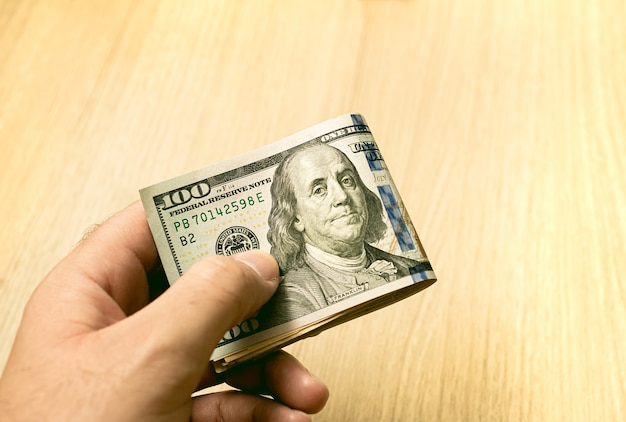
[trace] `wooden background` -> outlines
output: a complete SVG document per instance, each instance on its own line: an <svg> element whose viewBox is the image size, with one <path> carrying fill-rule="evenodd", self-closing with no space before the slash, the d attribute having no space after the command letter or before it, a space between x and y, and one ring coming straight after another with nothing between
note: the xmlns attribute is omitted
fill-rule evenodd
<svg viewBox="0 0 626 422"><path fill-rule="evenodd" d="M138 189L266 144L346 111L364 113L388 163L440 281L412 298L288 348L331 388L331 399L316 421L502 421L617 421L626 419L626 5L624 1L475 0L309 1L1 0L0 15L0 369L5 363L26 299L48 270L77 243L86 229L138 198Z"/></svg>

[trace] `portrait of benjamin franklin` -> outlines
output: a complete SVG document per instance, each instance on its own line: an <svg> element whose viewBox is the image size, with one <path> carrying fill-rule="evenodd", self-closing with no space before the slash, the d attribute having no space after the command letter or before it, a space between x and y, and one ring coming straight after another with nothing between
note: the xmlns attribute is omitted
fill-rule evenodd
<svg viewBox="0 0 626 422"><path fill-rule="evenodd" d="M283 278L274 296L261 310L259 321L267 328L301 317L355 295L409 275L414 271L430 269L428 264L385 252L371 245L383 238L387 227L383 219L383 209L380 199L365 186L353 164L343 152L322 142L313 142L302 145L284 158L276 170L271 188L272 206L268 220L269 228L268 237L272 254L278 262Z"/></svg>

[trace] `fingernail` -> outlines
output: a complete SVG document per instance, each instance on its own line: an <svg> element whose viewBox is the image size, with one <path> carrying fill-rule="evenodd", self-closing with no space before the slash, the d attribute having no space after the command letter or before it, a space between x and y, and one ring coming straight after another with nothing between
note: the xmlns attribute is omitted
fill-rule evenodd
<svg viewBox="0 0 626 422"><path fill-rule="evenodd" d="M244 263L252 268L264 279L270 281L278 281L279 272L276 260L268 253L258 250L255 250L233 255L233 258Z"/></svg>

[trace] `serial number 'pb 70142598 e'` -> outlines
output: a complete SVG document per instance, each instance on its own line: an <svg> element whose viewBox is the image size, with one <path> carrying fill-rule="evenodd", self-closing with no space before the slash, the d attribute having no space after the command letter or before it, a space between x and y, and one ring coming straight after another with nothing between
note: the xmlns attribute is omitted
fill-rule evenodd
<svg viewBox="0 0 626 422"><path fill-rule="evenodd" d="M182 230L189 229L193 225L197 225L218 219L219 217L223 217L247 209L265 201L262 192L257 192L253 194L235 201L211 208L188 217L173 221L173 225L176 232Z"/></svg>

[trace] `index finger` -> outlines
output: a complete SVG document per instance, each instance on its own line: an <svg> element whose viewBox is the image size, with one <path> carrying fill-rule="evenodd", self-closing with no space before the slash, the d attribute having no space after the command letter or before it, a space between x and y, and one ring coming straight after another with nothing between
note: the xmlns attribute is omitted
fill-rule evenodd
<svg viewBox="0 0 626 422"><path fill-rule="evenodd" d="M263 395L269 394L281 402L292 408L311 414L319 412L324 406L329 396L329 391L325 384L312 374L293 356L283 351L279 351L259 361L254 362L232 370L226 373L226 381L229 385L247 392Z"/></svg>
<svg viewBox="0 0 626 422"><path fill-rule="evenodd" d="M120 307L128 315L145 306L148 300L147 272L153 269L158 262L158 253L141 203L136 201L104 222L85 238L70 255L69 255L52 271L57 274L66 276L61 278L71 283L77 275L99 285Z"/></svg>

